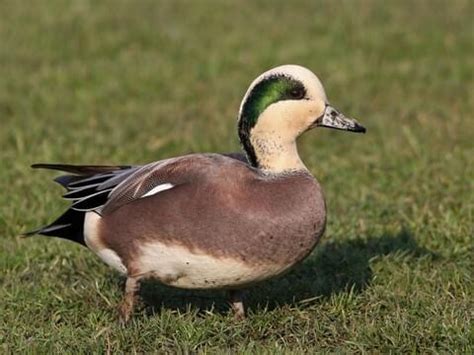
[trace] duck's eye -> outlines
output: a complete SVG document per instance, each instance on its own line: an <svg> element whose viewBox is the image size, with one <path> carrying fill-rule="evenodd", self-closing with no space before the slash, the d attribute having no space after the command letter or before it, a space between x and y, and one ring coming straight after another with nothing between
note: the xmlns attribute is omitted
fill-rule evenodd
<svg viewBox="0 0 474 355"><path fill-rule="evenodd" d="M303 99L305 95L305 91L304 88L295 88L290 91L290 95L292 99Z"/></svg>

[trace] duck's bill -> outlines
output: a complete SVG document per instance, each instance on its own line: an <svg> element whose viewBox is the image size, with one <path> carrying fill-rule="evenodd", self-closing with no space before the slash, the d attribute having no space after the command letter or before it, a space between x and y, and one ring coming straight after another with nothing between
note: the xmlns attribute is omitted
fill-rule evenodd
<svg viewBox="0 0 474 355"><path fill-rule="evenodd" d="M367 130L354 119L349 118L345 117L342 113L338 111L333 107L327 104L323 115L316 120L314 126L321 127L325 127L335 129L348 131L360 133L365 133Z"/></svg>

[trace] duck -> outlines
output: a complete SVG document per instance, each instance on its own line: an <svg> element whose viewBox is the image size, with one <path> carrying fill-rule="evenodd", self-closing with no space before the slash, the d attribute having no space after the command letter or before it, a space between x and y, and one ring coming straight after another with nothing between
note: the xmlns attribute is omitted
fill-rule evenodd
<svg viewBox="0 0 474 355"><path fill-rule="evenodd" d="M330 104L321 81L311 70L299 65L282 65L264 72L251 83L241 102L237 122L238 133L243 153L195 153L161 160L142 165L103 165L33 164L32 168L52 169L65 172L54 180L66 189L63 198L70 201L70 207L50 224L26 233L25 236L39 235L57 237L78 243L88 248L104 262L125 276L125 291L118 308L119 320L125 323L130 319L137 301L140 282L148 277L169 286L187 289L212 289L227 290L234 318L245 318L244 293L251 286L286 273L306 258L319 242L325 230L327 216L325 199L321 186L299 157L296 140L305 132L323 127L365 134L366 129L354 119L347 117Z"/></svg>

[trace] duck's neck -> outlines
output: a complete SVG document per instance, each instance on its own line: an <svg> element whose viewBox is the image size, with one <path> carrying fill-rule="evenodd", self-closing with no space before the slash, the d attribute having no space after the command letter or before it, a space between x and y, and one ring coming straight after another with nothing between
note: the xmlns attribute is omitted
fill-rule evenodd
<svg viewBox="0 0 474 355"><path fill-rule="evenodd" d="M296 141L293 139L287 139L284 135L268 134L257 134L257 132L251 132L253 133L249 138L247 145L244 143L244 148L250 161L253 166L267 173L271 173L275 174L299 171L307 171L306 167L300 158L298 153Z"/></svg>

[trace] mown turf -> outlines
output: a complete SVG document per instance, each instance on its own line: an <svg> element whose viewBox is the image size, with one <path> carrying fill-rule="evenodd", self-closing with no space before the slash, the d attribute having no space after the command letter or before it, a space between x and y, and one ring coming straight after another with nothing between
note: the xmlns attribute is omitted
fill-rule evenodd
<svg viewBox="0 0 474 355"><path fill-rule="evenodd" d="M314 351L341 352L473 352L473 301L472 264L474 149L474 77L474 3L470 1L255 1L244 4L238 1L10 1L0 2L0 162L0 271L0 352L123 352L232 350L236 352ZM235 116L241 98L251 80L267 68L285 63L305 64L321 76L332 104L357 118L369 129L365 136L321 129L307 134L300 142L301 156L324 187L330 213L325 238L309 259L288 275L251 289L248 298L249 317L239 324L231 318L223 293L176 291L148 281L140 291L145 302L128 327L118 326L114 307L120 301L123 280L84 248L64 241L38 237L23 239L16 235L51 220L66 204L58 198L61 190L50 181L53 173L32 171L28 167L32 162L109 163L142 163L190 152L238 150Z"/></svg>

